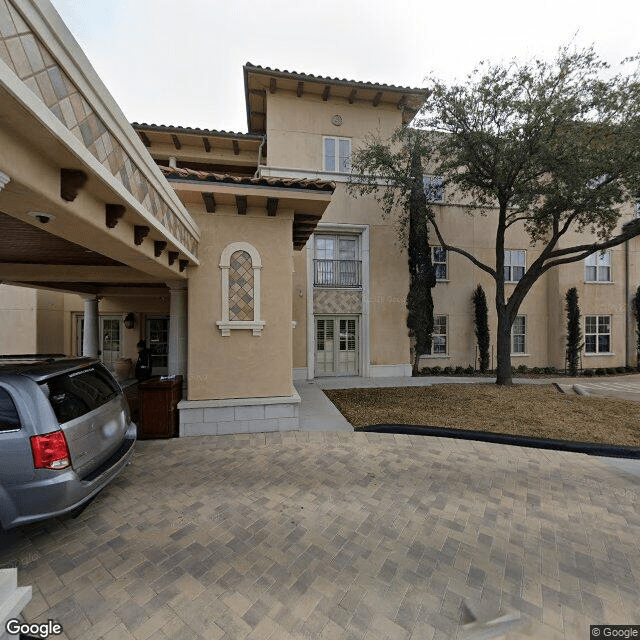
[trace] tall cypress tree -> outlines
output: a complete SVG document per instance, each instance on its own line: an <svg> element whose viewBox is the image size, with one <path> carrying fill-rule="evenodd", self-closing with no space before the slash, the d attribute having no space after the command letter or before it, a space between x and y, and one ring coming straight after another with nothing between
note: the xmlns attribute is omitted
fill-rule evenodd
<svg viewBox="0 0 640 640"><path fill-rule="evenodd" d="M485 292L479 283L473 294L474 316L475 331L480 354L480 372L485 374L489 367L489 357L490 335L488 320L488 307Z"/></svg>
<svg viewBox="0 0 640 640"><path fill-rule="evenodd" d="M567 328L567 359L568 371L571 376L576 376L578 371L582 337L580 325L580 313L577 289L574 286L567 291L566 296Z"/></svg>
<svg viewBox="0 0 640 640"><path fill-rule="evenodd" d="M411 189L409 205L409 217L408 260L410 280L406 303L408 311L407 322L409 333L415 340L413 375L417 375L420 355L429 354L431 350L433 326L434 327L432 289L436 283L435 274L431 258L431 250L428 239L427 204L424 188L422 162L418 146L414 146L411 155Z"/></svg>

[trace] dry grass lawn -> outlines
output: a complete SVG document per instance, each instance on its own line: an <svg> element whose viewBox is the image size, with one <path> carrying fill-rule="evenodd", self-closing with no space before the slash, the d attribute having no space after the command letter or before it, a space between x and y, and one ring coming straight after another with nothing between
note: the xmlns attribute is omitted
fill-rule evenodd
<svg viewBox="0 0 640 640"><path fill-rule="evenodd" d="M446 384L423 387L414 387L324 390L326 394L346 418L355 428L378 424L406 424L479 430L516 435L587 442L640 446L640 404L629 400L563 395L552 385L516 385L509 387L499 387L494 384L475 384Z"/></svg>

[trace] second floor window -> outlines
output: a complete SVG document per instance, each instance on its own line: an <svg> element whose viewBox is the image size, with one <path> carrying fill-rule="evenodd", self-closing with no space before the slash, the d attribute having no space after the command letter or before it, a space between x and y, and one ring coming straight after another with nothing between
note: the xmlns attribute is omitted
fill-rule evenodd
<svg viewBox="0 0 640 640"><path fill-rule="evenodd" d="M426 198L428 202L437 203L444 203L444 182L442 176L437 176L425 175L423 177L423 181Z"/></svg>
<svg viewBox="0 0 640 640"><path fill-rule="evenodd" d="M605 251L592 254L585 259L585 282L612 282L611 271L611 251Z"/></svg>
<svg viewBox="0 0 640 640"><path fill-rule="evenodd" d="M448 278L447 250L441 247L432 247L432 262L435 273L436 281L446 281Z"/></svg>
<svg viewBox="0 0 640 640"><path fill-rule="evenodd" d="M319 234L314 236L314 286L347 287L360 287L362 283L361 278L361 263L359 253L359 237L354 235L331 235Z"/></svg>
<svg viewBox="0 0 640 640"><path fill-rule="evenodd" d="M505 250L504 269L504 278L506 282L518 282L524 275L526 267L526 250Z"/></svg>
<svg viewBox="0 0 640 640"><path fill-rule="evenodd" d="M323 167L324 171L332 172L349 173L351 169L350 160L351 162L351 139L338 137L324 137L323 142L324 146Z"/></svg>

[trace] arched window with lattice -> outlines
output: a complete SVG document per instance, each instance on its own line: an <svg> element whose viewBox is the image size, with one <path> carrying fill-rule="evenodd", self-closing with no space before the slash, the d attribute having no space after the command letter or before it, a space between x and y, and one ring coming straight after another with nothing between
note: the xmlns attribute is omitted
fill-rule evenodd
<svg viewBox="0 0 640 640"><path fill-rule="evenodd" d="M216 323L223 336L229 336L232 329L249 329L253 331L253 335L260 336L265 322L260 319L260 275L262 267L260 255L256 249L251 244L244 242L235 242L227 246L222 253L220 265L222 282L221 290L222 294L222 320Z"/></svg>

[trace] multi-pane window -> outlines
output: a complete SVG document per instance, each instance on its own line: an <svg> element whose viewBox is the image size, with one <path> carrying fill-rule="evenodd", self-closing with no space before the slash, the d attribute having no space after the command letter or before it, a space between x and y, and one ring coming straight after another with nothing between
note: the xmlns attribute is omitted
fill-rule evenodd
<svg viewBox="0 0 640 640"><path fill-rule="evenodd" d="M432 263L434 268L436 280L439 281L446 281L448 276L447 261L447 250L441 247L432 247Z"/></svg>
<svg viewBox="0 0 640 640"><path fill-rule="evenodd" d="M432 335L432 342L431 355L446 355L448 352L448 345L447 316L442 315L434 317L434 327Z"/></svg>
<svg viewBox="0 0 640 640"><path fill-rule="evenodd" d="M585 316L585 352L594 354L597 353L611 353L611 316Z"/></svg>
<svg viewBox="0 0 640 640"><path fill-rule="evenodd" d="M524 275L526 267L526 250L505 250L504 269L504 277L506 282L516 282L522 279Z"/></svg>
<svg viewBox="0 0 640 640"><path fill-rule="evenodd" d="M332 172L349 173L351 169L351 139L338 137L323 137L324 151L324 170Z"/></svg>
<svg viewBox="0 0 640 640"><path fill-rule="evenodd" d="M352 235L320 235L315 235L314 276L314 285L319 286L348 287L361 287L361 262L359 258L358 236Z"/></svg>
<svg viewBox="0 0 640 640"><path fill-rule="evenodd" d="M423 178L424 191L428 202L437 203L444 203L444 182L442 176L435 176L425 175Z"/></svg>
<svg viewBox="0 0 640 640"><path fill-rule="evenodd" d="M611 275L611 252L607 250L602 252L597 252L585 258L585 282L609 282L612 280Z"/></svg>
<svg viewBox="0 0 640 640"><path fill-rule="evenodd" d="M526 317L523 315L517 315L512 326L512 353L522 354L526 353Z"/></svg>

